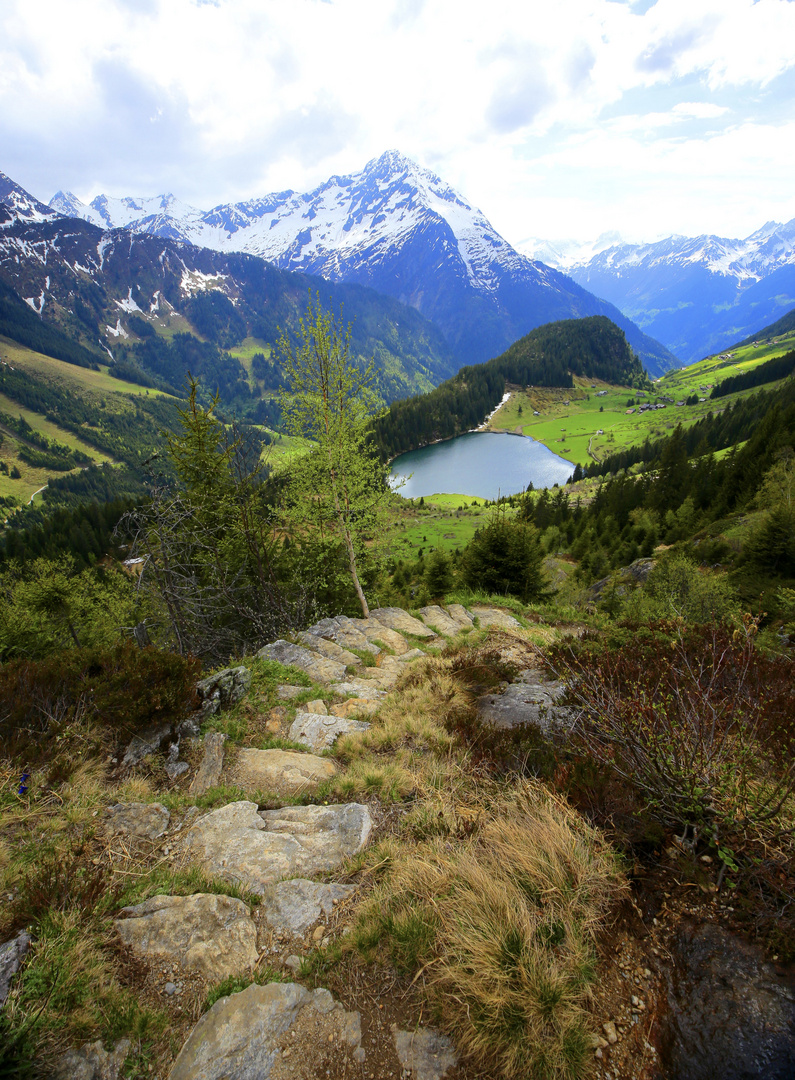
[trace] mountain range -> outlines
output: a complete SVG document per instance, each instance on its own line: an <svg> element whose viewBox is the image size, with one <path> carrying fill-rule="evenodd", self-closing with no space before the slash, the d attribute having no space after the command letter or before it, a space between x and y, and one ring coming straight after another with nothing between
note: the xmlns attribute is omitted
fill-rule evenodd
<svg viewBox="0 0 795 1080"><path fill-rule="evenodd" d="M777 320L795 306L795 218L784 224L770 221L744 239L729 239L708 234L695 237L673 236L648 244L625 244L614 234L606 234L590 245L571 242L527 241L528 249L568 273L579 284L616 305L647 333L659 340L686 364L723 350Z"/></svg>
<svg viewBox="0 0 795 1080"><path fill-rule="evenodd" d="M202 212L168 195L143 199L98 197L87 206L69 192L58 192L49 205L65 216L80 217L106 230L118 229L192 244L219 252L239 252L261 257L283 270L319 275L330 281L363 284L415 308L443 332L458 365L482 362L503 352L512 342L541 324L566 318L604 315L620 326L652 375L677 365L676 357L642 332L613 305L598 298L560 271L522 255L495 231L484 215L439 177L394 150L370 161L360 173L333 177L309 193L284 191Z"/></svg>

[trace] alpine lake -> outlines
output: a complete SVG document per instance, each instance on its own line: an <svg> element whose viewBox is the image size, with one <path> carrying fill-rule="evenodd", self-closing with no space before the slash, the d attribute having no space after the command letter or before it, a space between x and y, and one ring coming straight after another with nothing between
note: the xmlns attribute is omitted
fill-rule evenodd
<svg viewBox="0 0 795 1080"><path fill-rule="evenodd" d="M402 478L408 477L398 489L400 495L408 499L444 493L459 494L491 500L525 491L530 483L535 488L549 487L566 482L574 468L572 463L556 455L541 443L529 437L507 433L485 432L470 432L452 439L435 443L401 455L394 459L391 466L391 482L396 488Z"/></svg>

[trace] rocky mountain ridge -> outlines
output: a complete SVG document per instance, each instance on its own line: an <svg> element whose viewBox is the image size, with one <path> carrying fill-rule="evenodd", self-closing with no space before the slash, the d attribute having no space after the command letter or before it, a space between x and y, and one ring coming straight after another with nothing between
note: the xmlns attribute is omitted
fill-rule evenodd
<svg viewBox="0 0 795 1080"><path fill-rule="evenodd" d="M69 193L59 192L50 203L58 212L83 218L103 227L124 228L132 232L178 239L215 250L257 255L286 270L315 274L336 282L364 284L414 307L442 330L460 365L485 361L534 328L550 321L603 313L620 326L653 375L676 365L675 357L645 335L615 307L597 298L560 272L517 252L491 225L483 214L439 177L393 149L369 162L360 173L331 178L309 193L280 192L244 202L218 206L206 213L181 203L170 195L144 199L98 197L87 207Z"/></svg>

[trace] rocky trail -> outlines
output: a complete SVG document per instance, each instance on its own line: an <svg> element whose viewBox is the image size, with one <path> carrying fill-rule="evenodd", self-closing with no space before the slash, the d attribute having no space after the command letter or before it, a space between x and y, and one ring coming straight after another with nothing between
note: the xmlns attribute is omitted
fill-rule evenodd
<svg viewBox="0 0 795 1080"><path fill-rule="evenodd" d="M559 701L566 688L541 672L518 620L498 607L449 605L422 608L418 618L398 608L375 609L368 620L339 617L322 620L291 641L275 640L257 655L301 671L329 693L293 707L307 687L284 682L265 724L268 735L304 749L262 749L233 743L219 730L198 738L201 723L248 699L252 675L244 665L214 674L198 685L203 708L175 732L167 726L140 734L117 766L121 774L162 753L168 781L186 791L195 802L176 814L157 801L107 805L100 820L107 850L120 866L142 852L149 861L197 874L197 882L222 881L239 891L236 897L198 889L191 895L157 895L115 913L114 929L130 982L144 999L168 1012L175 1050L164 1072L162 1059L145 1074L161 1080L468 1080L485 1075L460 1058L453 1039L435 1030L412 981L343 967L320 984L311 957L350 934L355 910L368 883L350 872L351 863L405 812L374 797L350 802L310 800L345 769L333 755L338 738L377 726L379 709L415 661L444 651L463 633L486 629L495 654L515 672L512 680L486 690L476 700L479 720L499 731L531 724L547 735L564 736L574 717ZM694 1080L710 1076L786 1076L792 1060L795 1025L795 980L721 928L727 906L713 890L664 892L637 867L632 892L601 941L600 976L591 1001L593 1074L601 1080ZM67 1052L54 1073L61 1080L118 1080L130 1045L124 1040L109 1048L93 1042ZM0 949L0 993L23 962L31 941L24 934ZM225 785L237 795L216 808L202 808L202 795ZM226 981L229 989L205 1011L206 990ZM258 800L264 790L272 797L266 806Z"/></svg>

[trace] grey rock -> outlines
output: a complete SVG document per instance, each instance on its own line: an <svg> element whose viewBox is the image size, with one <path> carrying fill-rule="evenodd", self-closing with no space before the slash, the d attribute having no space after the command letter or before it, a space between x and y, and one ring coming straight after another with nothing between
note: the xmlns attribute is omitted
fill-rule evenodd
<svg viewBox="0 0 795 1080"><path fill-rule="evenodd" d="M181 761L166 764L165 771L168 777L173 781L174 781L189 771L189 766L187 762Z"/></svg>
<svg viewBox="0 0 795 1080"><path fill-rule="evenodd" d="M216 732L208 732L204 738L204 755L200 767L189 788L190 792L198 795L203 794L211 788L219 784L223 768L225 734Z"/></svg>
<svg viewBox="0 0 795 1080"><path fill-rule="evenodd" d="M670 946L673 960L669 976L668 1007L661 1033L661 1060L666 1075L681 1080L747 1080L753 1076L769 1080L790 1080L795 1074L795 978L778 973L771 963L765 962L762 950L715 924L684 923Z"/></svg>
<svg viewBox="0 0 795 1080"><path fill-rule="evenodd" d="M624 596L646 583L655 561L653 558L647 557L636 560L628 566L616 569L611 574L589 586L584 595L586 599L595 602L600 600L608 593L614 590L617 596Z"/></svg>
<svg viewBox="0 0 795 1080"><path fill-rule="evenodd" d="M293 644L280 638L275 642L265 646L257 653L258 657L274 660L282 664L295 666L304 671L314 680L321 683L327 683L344 679L346 674L345 665L335 660L324 657L302 646Z"/></svg>
<svg viewBox="0 0 795 1080"><path fill-rule="evenodd" d="M358 678L350 678L343 682L333 685L334 692L341 695L352 695L363 700L376 702L382 700L387 696L385 691L378 687L374 682Z"/></svg>
<svg viewBox="0 0 795 1080"><path fill-rule="evenodd" d="M172 982L166 982L164 989L165 993L169 996L173 996L177 991L177 986Z"/></svg>
<svg viewBox="0 0 795 1080"><path fill-rule="evenodd" d="M104 823L106 835L122 834L142 839L155 840L167 831L170 821L170 812L161 803L118 803L107 809Z"/></svg>
<svg viewBox="0 0 795 1080"><path fill-rule="evenodd" d="M370 641L377 645L384 645L391 649L398 655L405 653L409 647L402 634L390 628L375 618L365 619L355 619L351 621Z"/></svg>
<svg viewBox="0 0 795 1080"><path fill-rule="evenodd" d="M328 709L324 700L320 699L315 699L304 704L301 711L311 713L326 715L328 714Z"/></svg>
<svg viewBox="0 0 795 1080"><path fill-rule="evenodd" d="M345 665L359 666L362 662L358 656L336 643L310 631L304 631L297 636L303 645L327 657Z"/></svg>
<svg viewBox="0 0 795 1080"><path fill-rule="evenodd" d="M168 743L172 742L172 727L170 723L160 723L162 724L151 725L135 735L128 746L121 763L123 769L130 768L136 766L148 756L158 751Z"/></svg>
<svg viewBox="0 0 795 1080"><path fill-rule="evenodd" d="M395 607L377 608L369 613L371 618L394 630L403 634L407 634L424 639L429 639L435 637L435 633L423 623L410 615L403 609Z"/></svg>
<svg viewBox="0 0 795 1080"><path fill-rule="evenodd" d="M157 896L137 905L123 909L115 924L121 942L137 956L148 961L166 961L179 964L185 970L197 973L209 982L217 982L228 977L250 972L257 960L256 929L246 904L232 897L213 894L196 894L187 897Z"/></svg>
<svg viewBox="0 0 795 1080"><path fill-rule="evenodd" d="M430 605L419 609L424 622L438 633L449 636L453 636L459 633L461 628L460 624L455 620L441 607L437 605Z"/></svg>
<svg viewBox="0 0 795 1080"><path fill-rule="evenodd" d="M501 693L483 695L477 702L478 715L482 721L500 729L508 729L527 724L538 726L547 735L570 729L574 721L574 711L557 703L566 690L564 683L545 680L541 673L533 669L526 669L515 683L507 685Z"/></svg>
<svg viewBox="0 0 795 1080"><path fill-rule="evenodd" d="M452 1068L457 1064L459 1056L451 1040L432 1029L420 1028L410 1032L400 1030L393 1024L391 1028L398 1058L405 1074L409 1074L416 1080L440 1080Z"/></svg>
<svg viewBox="0 0 795 1080"><path fill-rule="evenodd" d="M491 628L507 630L521 629L519 621L507 612L501 609L485 605L474 605L471 610L473 617L477 617L481 628Z"/></svg>
<svg viewBox="0 0 795 1080"><path fill-rule="evenodd" d="M406 663L412 661L412 660L421 658L427 655L424 651L418 648L414 648L407 651L397 658L402 663Z"/></svg>
<svg viewBox="0 0 795 1080"><path fill-rule="evenodd" d="M244 748L239 750L234 769L234 781L248 792L265 791L288 797L315 791L321 783L332 778L339 771L332 761L312 754L274 749L266 750Z"/></svg>
<svg viewBox="0 0 795 1080"><path fill-rule="evenodd" d="M348 1013L324 988L311 992L294 983L272 983L261 986L254 984L240 993L219 999L199 1021L183 1046L170 1073L169 1080L268 1080L282 1057L279 1048L280 1037L290 1029L300 1031L303 1011L322 1017L338 1039L353 1051L361 1045L361 1022L359 1013Z"/></svg>
<svg viewBox="0 0 795 1080"><path fill-rule="evenodd" d="M226 668L200 681L196 687L198 695L204 700L208 700L218 696L221 706L226 708L240 700L250 689L252 678L250 670L244 666Z"/></svg>
<svg viewBox="0 0 795 1080"><path fill-rule="evenodd" d="M259 812L255 802L235 802L203 816L190 829L184 839L185 848L210 873L262 895L268 886L286 877L310 876L336 869L345 859L361 850L367 842L372 826L369 810L361 804L295 807Z"/></svg>
<svg viewBox="0 0 795 1080"><path fill-rule="evenodd" d="M31 943L31 937L24 931L20 931L14 938L0 946L0 1007L4 1004L8 996L12 978L19 971L22 961L29 950Z"/></svg>
<svg viewBox="0 0 795 1080"><path fill-rule="evenodd" d="M354 886L338 884L321 884L299 878L283 882L269 888L264 894L260 909L265 920L275 932L296 935L303 934L324 915L332 915L335 903L348 898L356 891Z"/></svg>
<svg viewBox="0 0 795 1080"><path fill-rule="evenodd" d="M85 1045L78 1050L69 1050L59 1058L52 1073L53 1080L118 1080L122 1068L131 1048L130 1040L124 1039L116 1043L112 1052L105 1051L101 1041Z"/></svg>
<svg viewBox="0 0 795 1080"><path fill-rule="evenodd" d="M459 624L461 628L465 629L473 627L473 616L461 604L451 604L447 606L447 611L452 619Z"/></svg>
<svg viewBox="0 0 795 1080"><path fill-rule="evenodd" d="M359 717L372 715L378 711L379 707L378 701L353 698L349 698L343 702L333 704L330 710L330 714L338 717Z"/></svg>
<svg viewBox="0 0 795 1080"><path fill-rule="evenodd" d="M368 722L342 717L303 712L299 712L289 730L289 739L307 746L316 753L333 747L334 743L339 736L351 732L368 730L370 726Z"/></svg>
<svg viewBox="0 0 795 1080"><path fill-rule="evenodd" d="M181 722L177 729L177 733L180 738L197 738L200 734L201 723L203 716L202 711L191 714L191 715Z"/></svg>
<svg viewBox="0 0 795 1080"><path fill-rule="evenodd" d="M281 700L291 700L306 692L307 687L296 686L288 684L279 684L276 689L276 695Z"/></svg>
<svg viewBox="0 0 795 1080"><path fill-rule="evenodd" d="M344 616L338 616L321 620L308 629L309 633L329 640L344 648L357 648L365 650L377 655L380 651L379 647L373 644L354 621Z"/></svg>

